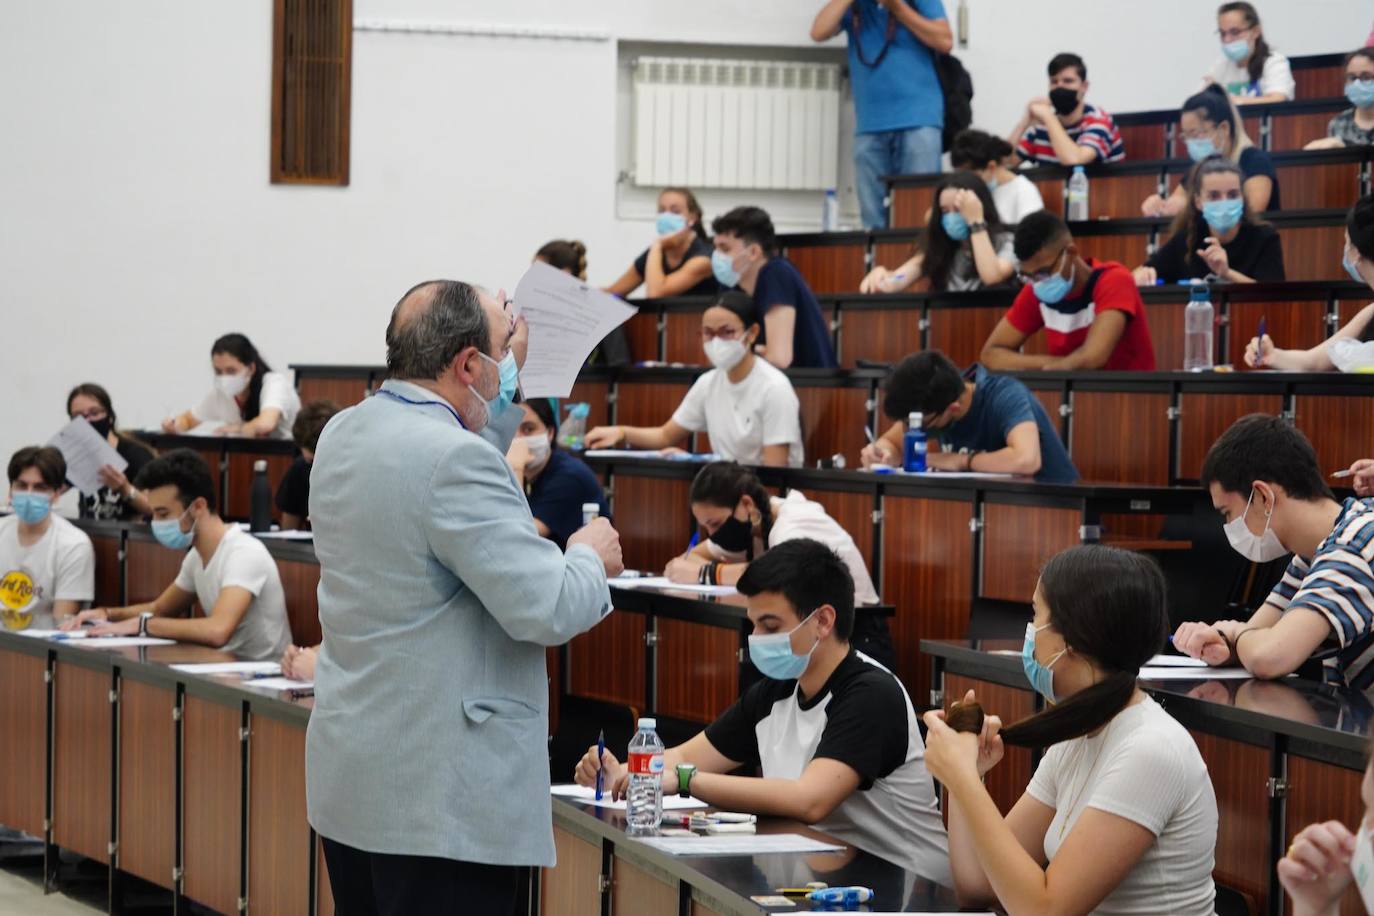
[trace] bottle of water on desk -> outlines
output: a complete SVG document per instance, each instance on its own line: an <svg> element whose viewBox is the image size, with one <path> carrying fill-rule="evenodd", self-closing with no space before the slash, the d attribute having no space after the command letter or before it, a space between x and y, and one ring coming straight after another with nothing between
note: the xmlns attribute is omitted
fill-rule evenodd
<svg viewBox="0 0 1374 916"><path fill-rule="evenodd" d="M1188 305L1185 311L1185 347L1184 370L1191 372L1211 371L1214 367L1213 351L1214 309L1209 297L1209 290L1205 283L1193 287Z"/></svg>
<svg viewBox="0 0 1374 916"><path fill-rule="evenodd" d="M250 530L254 532L265 532L271 530L272 492L267 476L267 461L258 459L253 466L253 476L250 492Z"/></svg>
<svg viewBox="0 0 1374 916"><path fill-rule="evenodd" d="M662 818L662 781L664 769L664 746L656 733L656 719L642 717L638 722L638 731L628 747L629 780L626 811L628 825L632 833L652 834L657 832Z"/></svg>
<svg viewBox="0 0 1374 916"><path fill-rule="evenodd" d="M821 227L823 232L834 232L838 227L838 201L835 189L831 188L825 191L823 206L822 223Z"/></svg>
<svg viewBox="0 0 1374 916"><path fill-rule="evenodd" d="M1067 217L1070 222L1080 222L1089 220L1089 182L1083 166L1079 165L1074 167L1068 183L1068 202Z"/></svg>
<svg viewBox="0 0 1374 916"><path fill-rule="evenodd" d="M587 419L589 415L589 407L587 403L578 402L564 405L568 412L568 416L561 425L558 432L558 442L566 448L580 451L583 447L583 440L586 430Z"/></svg>
<svg viewBox="0 0 1374 916"><path fill-rule="evenodd" d="M923 414L919 412L910 412L909 417L908 428L904 436L903 469L909 473L924 473L927 469L927 453L928 447L927 434L923 427Z"/></svg>

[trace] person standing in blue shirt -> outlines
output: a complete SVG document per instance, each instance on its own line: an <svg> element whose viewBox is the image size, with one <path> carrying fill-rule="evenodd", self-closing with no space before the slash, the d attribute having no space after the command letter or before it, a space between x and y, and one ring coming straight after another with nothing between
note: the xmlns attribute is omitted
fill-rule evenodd
<svg viewBox="0 0 1374 916"><path fill-rule="evenodd" d="M586 504L597 503L599 517L611 517L602 485L590 468L577 458L559 449L557 443L557 403L554 399L536 398L517 405L524 413L521 422L506 455L517 482L525 492L538 534L565 548L568 537L584 526L582 507Z"/></svg>
<svg viewBox="0 0 1374 916"><path fill-rule="evenodd" d="M850 75L857 119L855 146L856 187L864 227L880 228L888 226L884 175L940 172L944 118L944 96L935 66L936 55L951 53L954 39L941 0L829 0L813 21L811 38L823 43L842 31L847 32Z"/></svg>

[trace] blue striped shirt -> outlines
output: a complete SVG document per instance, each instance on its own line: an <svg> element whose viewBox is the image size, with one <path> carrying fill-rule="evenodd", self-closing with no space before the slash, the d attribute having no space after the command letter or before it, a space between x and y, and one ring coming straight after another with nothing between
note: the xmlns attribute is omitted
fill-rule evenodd
<svg viewBox="0 0 1374 916"><path fill-rule="evenodd" d="M1322 615L1331 626L1331 634L1315 655L1323 661L1324 680L1329 683L1342 684L1364 691L1374 688L1374 499L1360 500L1351 498L1345 501L1331 534L1321 543L1310 561L1294 556L1281 581L1265 602L1285 613L1301 607Z"/></svg>

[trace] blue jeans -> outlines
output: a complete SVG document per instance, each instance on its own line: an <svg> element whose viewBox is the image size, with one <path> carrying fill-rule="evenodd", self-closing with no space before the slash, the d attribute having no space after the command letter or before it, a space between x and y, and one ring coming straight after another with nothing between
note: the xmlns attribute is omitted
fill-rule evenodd
<svg viewBox="0 0 1374 916"><path fill-rule="evenodd" d="M888 212L884 200L888 189L882 177L890 175L938 173L941 165L942 129L935 127L918 127L904 130L856 134L854 147L857 193L863 225L868 229L885 228L889 225Z"/></svg>

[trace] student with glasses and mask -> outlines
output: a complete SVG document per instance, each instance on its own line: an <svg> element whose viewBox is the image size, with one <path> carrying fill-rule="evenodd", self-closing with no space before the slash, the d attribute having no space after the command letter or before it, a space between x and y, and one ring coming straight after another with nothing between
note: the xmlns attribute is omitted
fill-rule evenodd
<svg viewBox="0 0 1374 916"><path fill-rule="evenodd" d="M95 555L89 535L53 512L53 506L66 490L66 460L57 448L29 446L16 451L8 464L9 502L13 513L0 519L0 617L19 611L68 620L94 598Z"/></svg>
<svg viewBox="0 0 1374 916"><path fill-rule="evenodd" d="M804 538L781 543L750 564L736 585L748 599L747 613L753 627L748 655L764 677L704 731L664 754L664 792L689 794L719 809L798 820L940 884L949 884L948 846L932 781L924 766L924 749L912 702L897 677L855 649L851 642L854 620L854 585L845 562L823 543ZM614 798L624 797L629 775L614 753L592 746L575 768L574 779L583 786L594 786L600 769ZM743 766L761 771L762 776L727 775Z"/></svg>
<svg viewBox="0 0 1374 916"><path fill-rule="evenodd" d="M73 388L67 397L67 411L69 418L84 417L94 430L111 445L128 464L122 471L110 465L103 466L99 472L102 485L95 494L81 494L80 517L102 519L130 519L150 515L152 509L131 481L154 457L151 450L133 438L115 431L116 416L109 393L104 387L93 383L83 383Z"/></svg>
<svg viewBox="0 0 1374 916"><path fill-rule="evenodd" d="M1015 254L1020 263L1021 290L982 348L981 361L989 370L1001 371L1034 369L1055 370L1099 369L1129 371L1155 371L1155 357L1143 303L1131 272L1121 264L1082 258L1065 222L1046 210L1024 218L1015 233ZM1042 328L1046 336L1047 354L1028 354L1020 351L1027 339Z"/></svg>
<svg viewBox="0 0 1374 916"><path fill-rule="evenodd" d="M204 426L217 435L233 435L261 438L289 438L301 402L287 374L272 371L250 340L242 334L231 333L218 338L211 347L211 359L214 376L213 388L198 405L177 416L165 419L162 426L167 433L182 433Z"/></svg>
<svg viewBox="0 0 1374 916"><path fill-rule="evenodd" d="M1223 54L1206 76L1206 81L1216 85L1239 105L1293 101L1295 95L1295 82L1288 59L1272 50L1265 39L1257 10L1250 2L1226 2L1218 8L1216 34L1220 41Z"/></svg>
<svg viewBox="0 0 1374 916"><path fill-rule="evenodd" d="M1374 47L1365 47L1354 52L1346 59L1345 87L1343 92L1353 107L1338 114L1329 123L1327 137L1312 141L1303 148L1311 150L1374 146Z"/></svg>
<svg viewBox="0 0 1374 916"><path fill-rule="evenodd" d="M1172 638L1176 649L1211 665L1240 665L1260 678L1280 678L1294 672L1310 658L1321 659L1324 681L1368 693L1374 685L1374 533L1374 500L1334 498L1312 446L1304 435L1283 418L1256 414L1239 419L1213 445L1203 463L1201 479L1223 521L1226 536L1235 550L1251 562L1266 563L1293 554L1282 580L1247 621L1225 620L1213 624L1183 623Z"/></svg>
<svg viewBox="0 0 1374 916"><path fill-rule="evenodd" d="M611 518L603 487L590 468L577 458L560 449L557 442L557 400L545 398L535 398L518 404L523 415L515 437L506 453L506 458L518 484L525 493L538 533L565 548L569 536L584 526L583 505L597 504L599 517Z"/></svg>
<svg viewBox="0 0 1374 916"><path fill-rule="evenodd" d="M1282 282L1285 275L1280 235L1272 226L1256 219L1247 206L1242 188L1243 174L1236 164L1220 156L1212 156L1196 166L1187 182L1190 190L1187 207L1173 220L1170 239L1147 259L1146 264L1134 270L1134 278L1139 286L1153 286L1158 281L1177 283L1214 276L1224 283Z"/></svg>
<svg viewBox="0 0 1374 916"><path fill-rule="evenodd" d="M1157 564L1144 554L1098 545L1075 547L1052 558L1041 571L1021 658L1028 682L1051 705L1037 715L1004 729L998 716L986 715L981 732L955 732L940 711L927 712L927 766L948 793L950 859L955 892L964 906L988 907L995 902L1008 913L1116 914L1212 916L1215 902L1214 865L1218 826L1217 802L1205 763L1189 731L1136 686L1140 668L1164 646L1168 628L1165 579ZM1024 794L1004 817L983 784L983 777L1001 761L1006 745L1046 749ZM972 690L962 699L977 701Z"/></svg>
<svg viewBox="0 0 1374 916"><path fill-rule="evenodd" d="M761 329L753 301L749 296L737 290L725 292L702 314L702 346L713 368L698 378L670 419L659 427L608 426L591 429L583 439L586 449L622 447L661 450L680 447L694 431L708 433L712 450L726 460L753 465L801 467L803 460L799 402L789 378L754 350Z"/></svg>
<svg viewBox="0 0 1374 916"><path fill-rule="evenodd" d="M1031 99L1024 114L1007 138L1023 161L1039 164L1072 166L1121 161L1127 155L1120 132L1110 114L1086 102L1088 87L1086 64L1080 56L1070 53L1060 53L1048 64L1049 94Z"/></svg>

